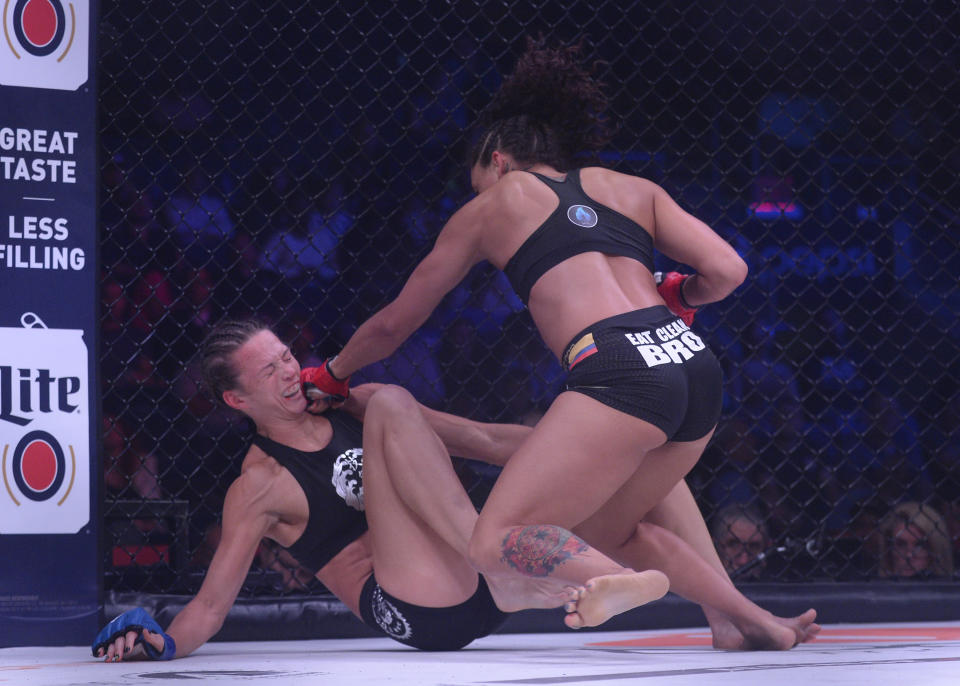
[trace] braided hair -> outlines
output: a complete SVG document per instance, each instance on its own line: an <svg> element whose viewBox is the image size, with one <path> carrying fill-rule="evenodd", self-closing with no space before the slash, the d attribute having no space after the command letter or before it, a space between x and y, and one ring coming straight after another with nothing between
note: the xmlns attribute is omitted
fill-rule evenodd
<svg viewBox="0 0 960 686"><path fill-rule="evenodd" d="M225 320L219 323L207 336L202 344L200 356L200 369L204 385L212 398L220 404L225 405L222 395L225 391L237 389L239 385L239 375L232 361L232 355L255 335L261 331L270 330L268 326L254 319L245 320Z"/></svg>
<svg viewBox="0 0 960 686"><path fill-rule="evenodd" d="M609 141L611 136L604 113L608 102L599 85L579 60L580 45L556 49L546 47L544 40L529 38L526 50L493 99L481 113L479 121L480 133L470 155L470 166L489 164L494 149L508 152L519 162L530 164L545 163L562 172L571 168L578 153L597 151Z"/></svg>

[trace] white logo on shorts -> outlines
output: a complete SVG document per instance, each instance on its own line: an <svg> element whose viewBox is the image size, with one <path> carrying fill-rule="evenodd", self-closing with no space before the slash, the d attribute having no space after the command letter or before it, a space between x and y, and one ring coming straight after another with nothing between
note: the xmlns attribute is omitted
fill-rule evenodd
<svg viewBox="0 0 960 686"><path fill-rule="evenodd" d="M362 477L362 458L363 452L362 448L348 449L334 460L332 482L339 496L352 508L364 512Z"/></svg>
<svg viewBox="0 0 960 686"><path fill-rule="evenodd" d="M634 345L640 353L648 367L669 363L680 364L694 357L694 353L705 349L705 344L682 320L678 319L667 325L656 329L624 334L629 342ZM661 343L656 344L653 339L654 333Z"/></svg>
<svg viewBox="0 0 960 686"><path fill-rule="evenodd" d="M402 640L409 639L413 632L408 621L398 609L383 597L382 591L378 585L374 592L372 603L372 609L375 620L384 632L393 638Z"/></svg>

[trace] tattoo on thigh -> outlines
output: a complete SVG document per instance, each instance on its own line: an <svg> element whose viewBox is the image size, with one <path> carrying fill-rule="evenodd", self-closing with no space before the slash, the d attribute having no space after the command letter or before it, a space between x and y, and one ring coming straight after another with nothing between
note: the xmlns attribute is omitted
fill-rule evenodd
<svg viewBox="0 0 960 686"><path fill-rule="evenodd" d="M563 528L551 525L532 525L534 526L516 527L509 532L502 542L502 561L524 574L531 576L542 577L550 575L558 565L574 556L588 550L588 546L579 538Z"/></svg>

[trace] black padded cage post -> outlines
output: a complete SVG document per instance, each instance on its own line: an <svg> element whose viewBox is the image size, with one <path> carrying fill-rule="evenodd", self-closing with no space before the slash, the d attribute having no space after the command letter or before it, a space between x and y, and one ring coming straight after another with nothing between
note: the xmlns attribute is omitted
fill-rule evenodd
<svg viewBox="0 0 960 686"><path fill-rule="evenodd" d="M521 53L527 37L542 35L557 46L579 43L609 96L617 135L601 156L604 165L653 180L730 242L750 265L748 281L724 302L703 308L695 325L723 361L726 399L720 428L689 480L735 580L779 598L814 581L827 598L903 597L908 586L924 598L953 583L960 532L958 353L960 310L958 59L960 8L956 1L747 3L606 1L550 3L454 1L295 4L279 2L123 3L104 1L100 41L102 171L102 385L106 586L117 603L194 593L215 548L224 491L238 471L249 427L212 404L199 389L195 353L208 326L223 317L255 314L272 322L305 366L337 351L357 325L393 297L453 211L471 197L465 160L469 126ZM427 405L483 420L533 423L563 386L563 376L499 271L477 266L397 355L354 378L402 383ZM243 602L330 603L323 588L266 541L243 590ZM457 460L458 469L479 505L495 474L490 468Z"/></svg>

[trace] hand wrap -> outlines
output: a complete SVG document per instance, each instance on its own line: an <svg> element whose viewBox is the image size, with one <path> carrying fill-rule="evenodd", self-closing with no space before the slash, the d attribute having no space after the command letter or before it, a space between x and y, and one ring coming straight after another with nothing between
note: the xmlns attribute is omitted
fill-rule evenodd
<svg viewBox="0 0 960 686"><path fill-rule="evenodd" d="M664 300L670 311L682 319L687 326L691 326L698 308L689 304L684 297L682 288L683 284L690 276L676 272L655 272L654 276L658 292Z"/></svg>
<svg viewBox="0 0 960 686"><path fill-rule="evenodd" d="M155 660L170 660L175 656L176 648L173 638L164 632L159 625L144 608L135 608L123 613L112 620L98 633L92 644L92 652L95 658L99 649L103 649L105 653L110 645L119 637L131 631L135 631L139 634L134 644L143 644L144 650L148 657ZM164 648L162 652L158 652L143 638L142 633L144 629L162 635L164 642Z"/></svg>
<svg viewBox="0 0 960 686"><path fill-rule="evenodd" d="M349 376L344 379L336 379L328 367L332 358L328 358L318 367L310 367L302 369L300 377L303 391L309 402L308 406L314 402L327 398L334 402L343 403L349 396Z"/></svg>

